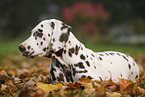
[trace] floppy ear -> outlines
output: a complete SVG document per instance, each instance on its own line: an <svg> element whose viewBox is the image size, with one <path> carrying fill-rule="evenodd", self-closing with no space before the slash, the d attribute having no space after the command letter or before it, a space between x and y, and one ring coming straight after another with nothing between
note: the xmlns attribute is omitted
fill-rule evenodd
<svg viewBox="0 0 145 97"><path fill-rule="evenodd" d="M53 50L56 51L61 50L59 49L63 48L67 41L69 37L69 35L71 31L71 27L66 24L63 23L59 21L54 21L56 22L51 22L51 27L52 25L53 30L51 38L51 45Z"/></svg>

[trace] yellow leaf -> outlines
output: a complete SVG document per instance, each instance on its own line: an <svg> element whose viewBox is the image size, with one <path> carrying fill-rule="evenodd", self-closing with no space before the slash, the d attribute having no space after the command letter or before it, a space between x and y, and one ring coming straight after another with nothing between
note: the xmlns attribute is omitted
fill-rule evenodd
<svg viewBox="0 0 145 97"><path fill-rule="evenodd" d="M62 86L62 84L58 83L56 85L52 84L46 84L39 82L38 82L34 80L33 80L36 84L37 88L41 89L45 92L47 92L57 90L61 88Z"/></svg>
<svg viewBox="0 0 145 97"><path fill-rule="evenodd" d="M7 85L5 85L1 84L1 91L6 90Z"/></svg>
<svg viewBox="0 0 145 97"><path fill-rule="evenodd" d="M121 94L116 92L110 92L112 93L106 92L106 97L121 97Z"/></svg>
<svg viewBox="0 0 145 97"><path fill-rule="evenodd" d="M140 94L141 93L145 94L145 89L138 87L137 86L137 90Z"/></svg>

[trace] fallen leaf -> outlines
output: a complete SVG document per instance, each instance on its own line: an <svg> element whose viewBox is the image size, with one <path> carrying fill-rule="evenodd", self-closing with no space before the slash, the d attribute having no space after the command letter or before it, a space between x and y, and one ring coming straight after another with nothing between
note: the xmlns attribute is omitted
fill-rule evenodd
<svg viewBox="0 0 145 97"><path fill-rule="evenodd" d="M34 80L33 80L36 84L37 88L41 89L45 92L47 92L57 90L61 88L62 86L62 84L58 83L54 85L55 84L46 84L39 82L38 82Z"/></svg>
<svg viewBox="0 0 145 97"><path fill-rule="evenodd" d="M7 86L8 85L5 85L1 84L1 91L6 90Z"/></svg>
<svg viewBox="0 0 145 97"><path fill-rule="evenodd" d="M134 83L132 81L124 79L119 79L120 89L121 92L133 92Z"/></svg>
<svg viewBox="0 0 145 97"><path fill-rule="evenodd" d="M90 81L90 79L89 78L85 78L83 77L79 80L82 82L89 83Z"/></svg>
<svg viewBox="0 0 145 97"><path fill-rule="evenodd" d="M5 70L1 70L0 73L2 75L4 75L8 76L8 75Z"/></svg>
<svg viewBox="0 0 145 97"><path fill-rule="evenodd" d="M109 80L104 80L106 81L101 82L101 84L104 88L105 87L111 86L116 84L112 81L111 77Z"/></svg>
<svg viewBox="0 0 145 97"><path fill-rule="evenodd" d="M140 93L145 94L145 89L138 87L137 86L137 91Z"/></svg>
<svg viewBox="0 0 145 97"><path fill-rule="evenodd" d="M121 97L121 94L116 92L110 92L112 93L106 92L106 97Z"/></svg>

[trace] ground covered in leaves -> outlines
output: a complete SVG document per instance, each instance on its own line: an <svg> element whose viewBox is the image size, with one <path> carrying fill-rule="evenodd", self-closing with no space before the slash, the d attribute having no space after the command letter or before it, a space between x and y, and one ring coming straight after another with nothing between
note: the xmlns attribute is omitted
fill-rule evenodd
<svg viewBox="0 0 145 97"><path fill-rule="evenodd" d="M103 96L112 97L118 97L123 96L128 97L137 96L144 97L145 95L145 58L140 58L136 59L137 63L139 64L140 70L140 76L138 82L134 82L127 80L123 79L119 79L119 84L115 84L111 79L107 81L93 81L88 79L82 78L79 82L71 83L63 83L49 84L49 59L47 58L41 58L29 59L25 58L22 56L8 56L2 60L0 66L0 96L5 97L53 97L57 96L62 97L82 97L101 97L99 96L105 97Z"/></svg>

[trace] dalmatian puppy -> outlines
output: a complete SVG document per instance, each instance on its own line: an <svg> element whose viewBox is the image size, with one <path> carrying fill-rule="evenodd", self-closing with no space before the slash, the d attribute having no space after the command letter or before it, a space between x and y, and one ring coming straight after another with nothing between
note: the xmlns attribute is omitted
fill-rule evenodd
<svg viewBox="0 0 145 97"><path fill-rule="evenodd" d="M18 47L22 55L27 57L29 58L33 58L37 56L40 57L46 57L51 58L50 71L50 75L51 83L56 83L57 81L64 82L74 82L79 81L82 77L87 78L94 80L97 80L102 81L107 80L111 78L114 82L118 83L120 77L121 78L129 80L137 80L139 76L139 68L134 60L129 56L125 54L118 52L112 51L98 52L96 53L91 50L86 48L73 34L71 31L71 27L61 21L55 19L51 19L49 20L45 20L39 23L32 31L32 33L30 37L22 43L21 43L19 47Z"/></svg>

